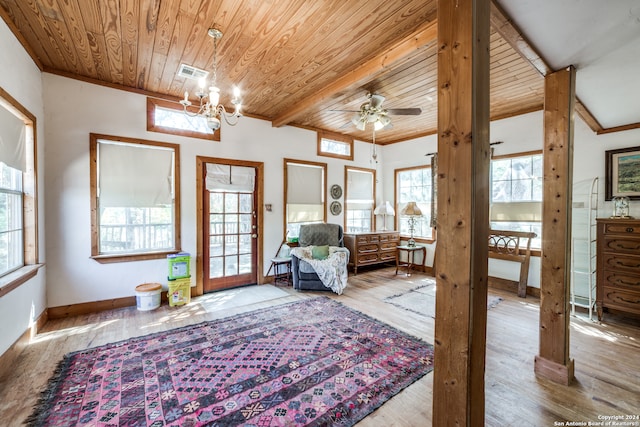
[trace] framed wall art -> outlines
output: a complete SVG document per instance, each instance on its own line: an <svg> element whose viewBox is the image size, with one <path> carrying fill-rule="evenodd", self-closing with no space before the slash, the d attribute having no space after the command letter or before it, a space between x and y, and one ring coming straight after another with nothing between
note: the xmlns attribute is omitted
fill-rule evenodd
<svg viewBox="0 0 640 427"><path fill-rule="evenodd" d="M640 200L640 147L634 147L605 151L605 200L609 201L616 197L627 197L631 200Z"/></svg>

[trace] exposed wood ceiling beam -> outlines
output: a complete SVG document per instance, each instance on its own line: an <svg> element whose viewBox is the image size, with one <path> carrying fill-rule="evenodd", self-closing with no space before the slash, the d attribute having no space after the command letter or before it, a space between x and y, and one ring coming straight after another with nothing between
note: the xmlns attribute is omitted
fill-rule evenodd
<svg viewBox="0 0 640 427"><path fill-rule="evenodd" d="M349 72L329 85L323 90L307 98L283 114L275 118L272 122L272 127L280 127L286 125L305 112L306 110L331 97L337 93L350 87L355 84L366 81L369 77L380 71L391 67L401 60L417 50L437 40L437 20L434 20L421 27L409 36L399 41L393 45L383 53L369 60L359 67Z"/></svg>
<svg viewBox="0 0 640 427"><path fill-rule="evenodd" d="M491 5L491 11L490 22L492 27L525 59L543 76L553 71L547 63L516 26L497 3L496 0L492 0Z"/></svg>
<svg viewBox="0 0 640 427"><path fill-rule="evenodd" d="M548 74L553 71L546 60L542 57L531 43L526 38L515 24L506 14L497 3L497 0L491 0L491 15L490 19L492 27L527 61L544 77ZM576 97L575 111L592 130L597 133L601 133L603 129L599 122L590 112L582 102Z"/></svg>

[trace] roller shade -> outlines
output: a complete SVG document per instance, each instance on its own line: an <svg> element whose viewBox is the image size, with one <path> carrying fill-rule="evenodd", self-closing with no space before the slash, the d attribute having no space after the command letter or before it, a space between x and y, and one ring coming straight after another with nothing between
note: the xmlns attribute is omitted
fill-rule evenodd
<svg viewBox="0 0 640 427"><path fill-rule="evenodd" d="M26 170L26 126L24 122L5 108L0 105L0 161L12 168L25 172Z"/></svg>
<svg viewBox="0 0 640 427"><path fill-rule="evenodd" d="M287 223L294 223L324 221L324 200L323 196L324 188L324 169L318 166L287 163Z"/></svg>
<svg viewBox="0 0 640 427"><path fill-rule="evenodd" d="M542 222L542 202L505 202L503 203L493 203L490 208L490 221L501 222Z"/></svg>
<svg viewBox="0 0 640 427"><path fill-rule="evenodd" d="M255 169L251 167L246 167L210 163L206 165L206 188L210 191L225 191L248 192L253 192L255 185Z"/></svg>
<svg viewBox="0 0 640 427"><path fill-rule="evenodd" d="M165 206L173 203L173 169L174 153L172 149L135 144L115 143L102 140L98 140L98 171L99 199L100 207L144 207Z"/></svg>
<svg viewBox="0 0 640 427"><path fill-rule="evenodd" d="M374 203L373 196L373 174L367 171L349 170L347 172L347 203L349 209L363 209L372 208Z"/></svg>
<svg viewBox="0 0 640 427"><path fill-rule="evenodd" d="M287 223L294 223L319 222L324 221L324 205L293 204L287 204Z"/></svg>

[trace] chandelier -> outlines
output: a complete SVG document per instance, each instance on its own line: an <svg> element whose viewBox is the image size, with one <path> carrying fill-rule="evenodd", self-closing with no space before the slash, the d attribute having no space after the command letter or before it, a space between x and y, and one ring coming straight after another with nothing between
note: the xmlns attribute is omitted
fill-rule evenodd
<svg viewBox="0 0 640 427"><path fill-rule="evenodd" d="M206 82L205 78L199 79L199 88L196 93L199 103L199 107L197 111L190 111L188 107L193 106L189 99L189 93L185 90L184 97L180 102L183 106L184 114L190 117L200 116L206 118L207 126L214 132L220 128L221 124L220 118L224 118L225 122L231 126L235 126L242 115L240 111L241 106L240 91L238 87L234 85L233 92L233 97L231 101L235 108L232 114L228 113L223 105L219 103L220 99L220 90L217 86L217 42L224 35L221 31L215 28L208 29L208 35L214 39L213 75L207 92L205 92Z"/></svg>

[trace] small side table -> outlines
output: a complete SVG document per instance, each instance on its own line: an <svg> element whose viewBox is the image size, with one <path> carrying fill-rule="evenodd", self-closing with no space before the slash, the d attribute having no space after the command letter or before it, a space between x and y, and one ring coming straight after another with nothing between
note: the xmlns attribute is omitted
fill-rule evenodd
<svg viewBox="0 0 640 427"><path fill-rule="evenodd" d="M269 270L273 269L274 275L274 279L273 284L276 285L282 284L286 286L291 284L291 257L277 257L271 259L271 266Z"/></svg>
<svg viewBox="0 0 640 427"><path fill-rule="evenodd" d="M401 266L407 266L406 274L410 276L410 271L414 264L415 252L421 252L422 256L423 264L426 257L426 246L414 246L400 245L396 247L396 275L398 272L398 268ZM407 252L407 263L400 263L400 256L401 252Z"/></svg>

